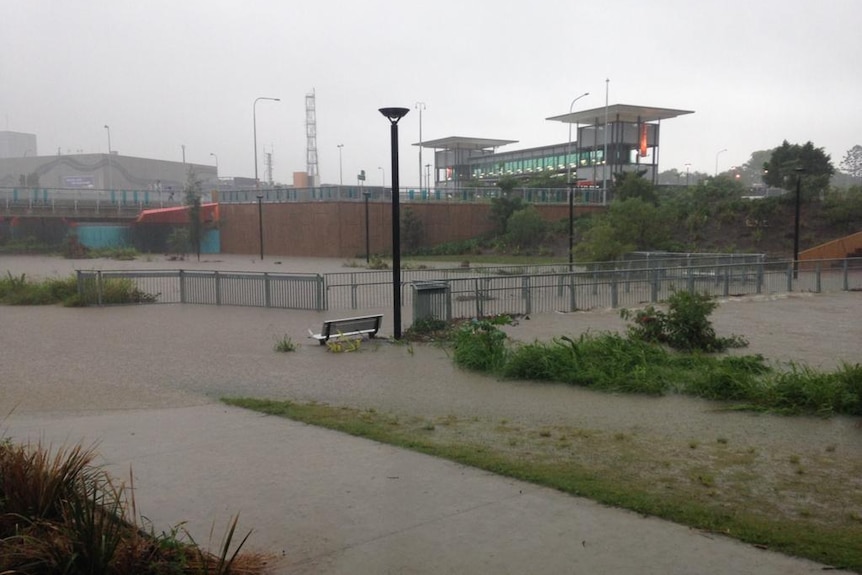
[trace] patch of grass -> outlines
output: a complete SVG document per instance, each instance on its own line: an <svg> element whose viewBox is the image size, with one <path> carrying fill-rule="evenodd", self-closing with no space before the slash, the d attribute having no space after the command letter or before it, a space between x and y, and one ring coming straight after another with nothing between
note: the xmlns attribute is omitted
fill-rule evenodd
<svg viewBox="0 0 862 575"><path fill-rule="evenodd" d="M497 439L472 440L471 428L477 423L463 419L450 429L437 428L436 433L430 434L420 426L393 426L389 424L392 416L342 407L244 398L224 398L225 403L328 428L444 458L499 474L551 487L606 504L660 517L699 529L724 534L743 541L844 568L862 570L862 533L858 528L859 521L847 516L845 523L820 519L814 515L804 517L791 508L782 513L768 494L754 492L749 499L740 499L758 477L751 466L757 465L744 449L730 454L728 447L711 443L694 453L661 451L671 458L656 453L657 446L650 437L620 442L611 433L603 437L587 430L560 429L560 434L578 441L575 452L560 449L558 442L542 441L541 427L514 435L511 429L498 421L486 422ZM642 475L631 467L635 465L640 469L654 469L659 475Z"/></svg>
<svg viewBox="0 0 862 575"><path fill-rule="evenodd" d="M281 352L293 352L297 350L298 346L291 338L286 335L277 341L274 347L274 351Z"/></svg>

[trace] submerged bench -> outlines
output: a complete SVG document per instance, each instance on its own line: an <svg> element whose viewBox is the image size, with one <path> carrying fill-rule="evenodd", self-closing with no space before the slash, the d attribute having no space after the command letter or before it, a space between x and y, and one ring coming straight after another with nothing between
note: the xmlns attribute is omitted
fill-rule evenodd
<svg viewBox="0 0 862 575"><path fill-rule="evenodd" d="M324 345L329 339L343 336L368 335L369 338L374 338L378 331L382 320L382 314L372 315L330 320L324 320L320 334L314 334L309 330L310 337L318 340L320 345Z"/></svg>

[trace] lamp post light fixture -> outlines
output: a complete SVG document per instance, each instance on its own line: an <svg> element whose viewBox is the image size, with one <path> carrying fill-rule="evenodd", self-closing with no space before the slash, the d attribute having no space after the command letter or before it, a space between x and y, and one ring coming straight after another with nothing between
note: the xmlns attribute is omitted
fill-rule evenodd
<svg viewBox="0 0 862 575"><path fill-rule="evenodd" d="M571 120L568 123L568 138L566 158L568 195L569 213L569 241L568 260L570 272L573 265L573 247L574 229L573 225L574 213L574 191L571 176L571 145L572 139L571 132ZM568 114L572 113L574 104L580 99L589 95L589 92L585 92L572 100Z"/></svg>
<svg viewBox="0 0 862 575"><path fill-rule="evenodd" d="M398 158L398 130L397 125L400 119L408 113L410 109L397 107L379 108L380 113L390 121L391 158L392 180L392 242L393 264L393 336L395 340L400 340L402 335L401 322L401 280L400 239L399 181Z"/></svg>
<svg viewBox="0 0 862 575"><path fill-rule="evenodd" d="M365 246L366 264L370 263L370 233L369 210L369 199L371 195L369 191L363 191L363 194L365 206Z"/></svg>
<svg viewBox="0 0 862 575"><path fill-rule="evenodd" d="M417 102L415 105L415 109L419 110L419 171L420 187L420 191L422 187L422 121L422 111L426 109L426 106L424 102Z"/></svg>
<svg viewBox="0 0 862 575"><path fill-rule="evenodd" d="M340 186L343 186L343 181L342 158L342 150L344 146L343 144L338 144L337 146L339 153L339 178Z"/></svg>
<svg viewBox="0 0 862 575"><path fill-rule="evenodd" d="M717 177L718 173L718 166L719 158L720 154L721 154L727 151L727 149L722 149L717 152L715 158L715 166L714 177Z"/></svg>
<svg viewBox="0 0 862 575"><path fill-rule="evenodd" d="M214 153L210 153L209 155L213 157L214 157L215 160L216 174L218 174L219 163L218 162L218 156Z"/></svg>
<svg viewBox="0 0 862 575"><path fill-rule="evenodd" d="M264 257L264 238L263 231L262 208L262 203L263 195L261 194L256 195L258 201L259 223L259 240L260 256L260 260L263 261Z"/></svg>
<svg viewBox="0 0 862 575"><path fill-rule="evenodd" d="M253 126L254 148L254 158L255 184L255 188L259 190L258 167L257 146L256 123L256 103L261 100L266 100L280 102L280 98L264 97L257 97L253 103Z"/></svg>
<svg viewBox="0 0 862 575"><path fill-rule="evenodd" d="M793 277L795 280L798 276L799 244L800 228L801 183L802 175L805 170L804 168L795 168L796 174L797 175L796 182L795 208L794 229L794 242L793 265Z"/></svg>

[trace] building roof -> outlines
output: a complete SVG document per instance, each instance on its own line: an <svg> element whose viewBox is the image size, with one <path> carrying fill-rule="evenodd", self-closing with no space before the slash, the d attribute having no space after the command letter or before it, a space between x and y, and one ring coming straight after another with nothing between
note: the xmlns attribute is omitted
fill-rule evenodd
<svg viewBox="0 0 862 575"><path fill-rule="evenodd" d="M621 104L617 104L606 107L609 121L626 122L649 122L672 118L687 114L695 113L693 111ZM598 119L603 122L606 111L605 106L546 118L547 120L592 125Z"/></svg>
<svg viewBox="0 0 862 575"><path fill-rule="evenodd" d="M467 137L451 136L435 140L423 141L412 145L428 148L452 150L478 150L498 147L518 142L515 140L507 140Z"/></svg>

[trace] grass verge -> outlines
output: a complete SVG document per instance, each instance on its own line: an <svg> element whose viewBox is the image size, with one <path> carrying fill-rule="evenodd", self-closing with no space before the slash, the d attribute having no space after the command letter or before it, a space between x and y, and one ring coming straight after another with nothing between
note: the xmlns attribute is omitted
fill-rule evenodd
<svg viewBox="0 0 862 575"><path fill-rule="evenodd" d="M794 457L746 446L731 446L725 437L707 445L682 438L675 442L633 433L611 433L567 427L544 427L454 417L432 418L389 414L343 407L245 398L224 398L224 403L296 420L428 454L604 503L665 519L830 565L862 572L862 517L849 510L862 508L862 463L855 458L838 456L826 445L821 456Z"/></svg>

